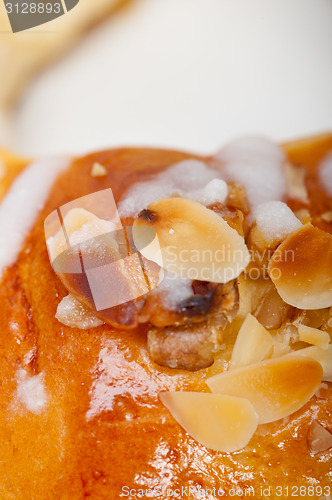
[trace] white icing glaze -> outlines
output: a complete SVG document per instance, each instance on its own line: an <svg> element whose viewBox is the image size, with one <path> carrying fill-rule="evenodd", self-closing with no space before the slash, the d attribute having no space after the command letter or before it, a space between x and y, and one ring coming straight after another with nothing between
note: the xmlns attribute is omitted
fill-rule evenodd
<svg viewBox="0 0 332 500"><path fill-rule="evenodd" d="M136 216L141 210L145 208L151 203L160 199L169 197L173 195L177 195L185 197L190 197L190 192L193 196L202 195L202 188L222 174L210 168L205 163L193 159L183 161L172 166L163 172L155 176L148 181L135 184L126 194L120 203L118 208L120 216L124 217L129 216Z"/></svg>
<svg viewBox="0 0 332 500"><path fill-rule="evenodd" d="M192 297L193 293L192 284L192 280L181 277L173 273L168 272L164 269L164 278L162 282L150 293L162 293L163 302L166 307L171 310L176 310L178 305L182 302Z"/></svg>
<svg viewBox="0 0 332 500"><path fill-rule="evenodd" d="M254 214L256 221L257 227L263 234L265 239L268 243L276 241L281 241L289 234L301 227L302 224L289 207L285 203L278 201L269 201L261 204L256 207Z"/></svg>
<svg viewBox="0 0 332 500"><path fill-rule="evenodd" d="M221 179L215 178L208 183L204 188L186 193L184 196L193 200L197 201L202 204L206 206L211 205L217 202L223 203L226 199L228 194L228 187L226 182Z"/></svg>
<svg viewBox="0 0 332 500"><path fill-rule="evenodd" d="M17 397L27 410L35 414L40 414L46 405L47 401L47 396L46 391L44 385L43 377L43 373L33 376L29 376L24 369L18 369L16 373L17 387Z"/></svg>
<svg viewBox="0 0 332 500"><path fill-rule="evenodd" d="M58 157L56 158L47 158L37 161L26 168L17 178L14 182L0 205L0 232L1 236L0 255L0 277L5 268L13 263L17 257L22 247L23 243L35 220L39 212L43 207L47 199L50 190L59 174L69 166L70 162L69 158Z"/></svg>
<svg viewBox="0 0 332 500"><path fill-rule="evenodd" d="M263 202L275 200L281 201L286 192L286 181L284 172L285 156L281 148L269 140L261 137L244 137L233 141L226 145L215 157L222 162L221 170L226 180L240 183L245 186L247 192L247 196L252 208Z"/></svg>
<svg viewBox="0 0 332 500"><path fill-rule="evenodd" d="M332 196L332 153L329 153L323 161L320 166L320 178L323 185L325 189L330 196Z"/></svg>

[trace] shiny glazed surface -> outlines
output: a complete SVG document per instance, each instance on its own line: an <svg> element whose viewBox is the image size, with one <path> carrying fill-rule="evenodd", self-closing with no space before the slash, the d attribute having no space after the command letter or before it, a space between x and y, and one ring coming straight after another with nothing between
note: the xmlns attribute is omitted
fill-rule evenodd
<svg viewBox="0 0 332 500"><path fill-rule="evenodd" d="M108 187L112 188L116 201L134 183L178 161L196 156L175 152L143 149L121 149L99 153L74 161L69 171L59 178L16 263L5 273L0 286L0 370L1 374L0 423L0 496L7 499L106 499L118 499L126 486L137 490L156 487L178 488L191 486L229 490L235 487L247 489L252 485L259 499L261 487L272 486L271 498L275 498L276 486L299 486L332 485L332 450L311 456L305 439L313 417L331 431L332 391L330 383L327 397L319 399L314 396L306 406L284 421L261 426L246 448L233 454L225 454L208 450L187 435L158 400L160 390L176 389L207 390L203 380L222 368L223 360L217 361L213 367L193 373L159 367L150 360L146 347L145 326L132 331L119 331L105 325L89 330L81 330L64 326L55 319L56 306L67 293L49 264L44 236L43 221L50 212L71 200ZM319 214L332 209L332 202L324 192L317 179L315 167L328 150L332 150L332 136L311 145L285 145L291 160L305 166L309 173L308 186L314 223L332 234L332 225L319 220ZM16 398L16 372L22 366L31 376L43 372L48 401L45 408L38 416L30 412ZM107 168L107 177L94 179L90 174L91 167L96 160ZM292 210L302 208L301 203L289 200ZM156 492L152 498L167 498ZM229 331L229 342L234 341Z"/></svg>

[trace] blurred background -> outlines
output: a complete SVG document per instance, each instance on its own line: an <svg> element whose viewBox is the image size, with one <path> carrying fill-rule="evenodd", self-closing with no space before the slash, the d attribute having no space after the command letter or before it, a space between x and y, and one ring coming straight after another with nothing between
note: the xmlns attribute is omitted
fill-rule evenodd
<svg viewBox="0 0 332 500"><path fill-rule="evenodd" d="M39 155L67 152L76 154L122 145L157 146L212 153L226 141L240 134L257 133L268 135L277 140L286 140L332 130L332 0L132 0L116 5L116 0L109 0L112 9L106 9L92 22L93 28L86 23L79 41L71 42L56 54L56 61L43 67L33 79L29 78L8 105L3 103L1 143L22 154ZM13 35L4 29L0 34L0 56L12 37L40 45L56 36L58 31L57 21L51 21L40 30ZM0 69L10 75L12 63L7 61ZM77 6L63 18L73 19L79 11ZM94 0L88 0L90 7L94 5Z"/></svg>

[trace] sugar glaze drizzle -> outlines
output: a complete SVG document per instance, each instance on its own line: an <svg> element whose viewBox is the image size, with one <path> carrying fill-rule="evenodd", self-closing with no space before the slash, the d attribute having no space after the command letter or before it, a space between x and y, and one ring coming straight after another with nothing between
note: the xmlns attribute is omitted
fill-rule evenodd
<svg viewBox="0 0 332 500"><path fill-rule="evenodd" d="M58 175L69 167L70 163L70 157L52 157L38 160L27 167L15 180L0 205L0 232L1 236L0 251L0 280L5 269L13 263L14 263L23 245L24 241L33 225L39 212L43 207L46 201L50 191Z"/></svg>

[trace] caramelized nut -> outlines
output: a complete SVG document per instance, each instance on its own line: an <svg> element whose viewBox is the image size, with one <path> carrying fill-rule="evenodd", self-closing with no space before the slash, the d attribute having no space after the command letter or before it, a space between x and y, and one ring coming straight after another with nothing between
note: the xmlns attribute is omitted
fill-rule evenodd
<svg viewBox="0 0 332 500"><path fill-rule="evenodd" d="M222 333L216 328L212 328L207 322L181 326L177 327L153 328L148 331L148 349L152 358L157 364L171 368L181 369L195 371L212 365L214 361L214 354L220 349L222 338Z"/></svg>

